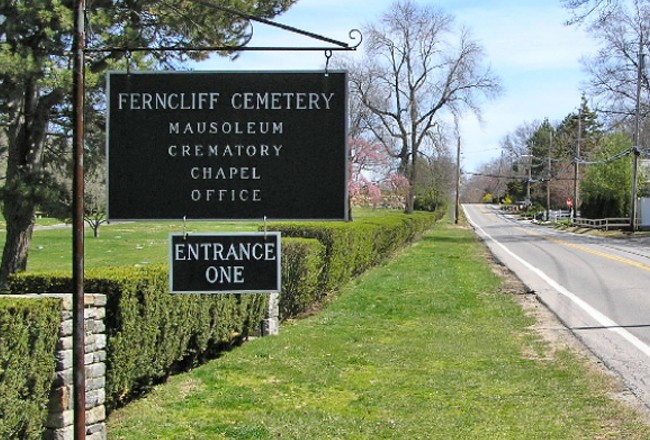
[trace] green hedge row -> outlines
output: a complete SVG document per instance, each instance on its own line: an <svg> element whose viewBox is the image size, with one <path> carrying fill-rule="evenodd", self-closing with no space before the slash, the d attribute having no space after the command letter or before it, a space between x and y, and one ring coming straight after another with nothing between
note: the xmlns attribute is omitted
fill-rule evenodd
<svg viewBox="0 0 650 440"><path fill-rule="evenodd" d="M379 217L372 217L350 222L273 223L268 225L267 229L278 231L285 237L299 237L317 239L324 247L323 266L319 276L320 291L323 295L334 291L354 277L362 273L370 267L383 261L396 251L412 241L425 231L433 226L443 213L419 212L409 215L393 212Z"/></svg>
<svg viewBox="0 0 650 440"><path fill-rule="evenodd" d="M0 439L40 440L47 413L49 394L55 371L55 354L61 317L61 301L54 299L42 299L36 300L6 297L0 297Z"/></svg>
<svg viewBox="0 0 650 440"><path fill-rule="evenodd" d="M282 238L282 280L279 309L281 321L297 316L306 311L315 303L319 301L321 295L320 276L323 265L324 247L321 243L313 239L289 238Z"/></svg>
<svg viewBox="0 0 650 440"><path fill-rule="evenodd" d="M257 331L268 307L268 295L169 295L168 290L168 272L166 266L151 266L142 268L122 267L87 270L84 291L107 294L106 326L107 330L107 405L110 410L173 373L199 363L226 347ZM282 292L280 296L280 317L284 320L308 310L326 294L334 291L353 277L385 259L430 228L440 218L437 214L419 212L412 215L393 213L351 222L274 223L268 226L282 233ZM69 274L56 273L38 274L27 273L12 276L10 288L13 293L48 292L53 293L72 292L72 284Z"/></svg>
<svg viewBox="0 0 650 440"><path fill-rule="evenodd" d="M168 272L165 266L151 266L142 268L120 267L87 271L85 278L85 292L107 294L106 324L107 342L107 381L106 385L107 405L109 409L115 407L175 372L200 362L206 357L258 330L266 311L268 298L264 295L172 295L168 293ZM45 274L20 274L12 277L10 288L13 293L40 292L59 293L72 292L72 283L68 274L49 273Z"/></svg>
<svg viewBox="0 0 650 440"><path fill-rule="evenodd" d="M106 326L107 330L107 406L112 409L175 372L201 362L248 335L257 332L268 307L268 297L264 295L168 295L168 272L165 266L150 266L141 268L123 267L88 270L85 276L85 292L107 294ZM315 240L295 239L283 239L282 290L280 310L282 320L307 310L318 296L318 275L322 262L323 246ZM67 273L23 273L11 276L10 289L11 293L28 293L32 292L67 293L72 292L72 280Z"/></svg>

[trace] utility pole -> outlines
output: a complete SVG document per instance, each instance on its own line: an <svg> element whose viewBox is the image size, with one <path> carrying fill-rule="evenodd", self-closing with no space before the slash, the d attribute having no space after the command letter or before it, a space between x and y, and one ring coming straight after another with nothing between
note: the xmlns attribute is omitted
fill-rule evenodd
<svg viewBox="0 0 650 440"><path fill-rule="evenodd" d="M532 169L532 163L533 155L528 155L529 157L528 175L527 184L527 194L526 199L527 207L529 210L532 205L531 198L531 191Z"/></svg>
<svg viewBox="0 0 650 440"><path fill-rule="evenodd" d="M522 158L526 157L528 160L527 172L528 174L527 178L526 193L526 198L525 202L526 204L526 208L529 209L532 204L531 201L531 189L530 187L532 179L532 161L534 156L531 154L523 154L519 156Z"/></svg>
<svg viewBox="0 0 650 440"><path fill-rule="evenodd" d="M632 161L633 161L632 168L632 201L630 219L630 228L632 232L636 231L637 227L637 223L636 219L637 215L637 207L638 203L637 194L638 167L640 152L638 145L638 142L632 149L633 156Z"/></svg>
<svg viewBox="0 0 650 440"><path fill-rule="evenodd" d="M551 201L550 194L550 190L551 174L552 176L551 169L551 158L552 152L553 132L549 130L549 140L548 157L547 155L548 163L547 173L546 192L546 220L550 222L550 206L551 208L550 199Z"/></svg>
<svg viewBox="0 0 650 440"><path fill-rule="evenodd" d="M571 216L571 220L574 221L577 216L577 210L579 205L578 201L579 189L579 167L581 144L582 120L582 107L580 107L578 113L578 128L576 148L576 154L574 160L574 180L573 199L573 203Z"/></svg>
<svg viewBox="0 0 650 440"><path fill-rule="evenodd" d="M635 126L632 165L631 199L630 220L630 229L633 233L636 229L637 203L637 193L638 159L640 153L639 149L640 139L640 101L642 77L644 64L643 43L643 37L641 36L639 40L639 47L637 69L637 86L636 95L635 118Z"/></svg>
<svg viewBox="0 0 650 440"><path fill-rule="evenodd" d="M498 181L498 185L499 193L501 193L503 180L502 177L504 174L504 156L505 152L502 148L499 162Z"/></svg>
<svg viewBox="0 0 650 440"><path fill-rule="evenodd" d="M456 185L455 204L455 208L454 223L458 224L459 220L460 202L460 186L461 176L460 163L461 143L461 139L458 135L457 142L456 170Z"/></svg>

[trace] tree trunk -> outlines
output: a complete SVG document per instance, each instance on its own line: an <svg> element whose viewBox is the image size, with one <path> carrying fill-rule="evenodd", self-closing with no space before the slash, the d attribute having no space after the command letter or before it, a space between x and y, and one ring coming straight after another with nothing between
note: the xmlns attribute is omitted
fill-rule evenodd
<svg viewBox="0 0 650 440"><path fill-rule="evenodd" d="M405 208L405 213L408 214L412 214L414 211L415 189L415 186L412 182L411 184L408 193Z"/></svg>
<svg viewBox="0 0 650 440"><path fill-rule="evenodd" d="M13 105L20 110L7 131L8 150L6 176L3 197L3 212L6 224L6 238L0 268L0 289L6 289L9 275L26 269L28 255L32 237L37 201L35 196L38 192L36 186L40 184L38 177L42 171L42 158L47 126L51 109L63 92L55 90L40 99L35 81L29 79L23 88L16 87L9 96L14 96Z"/></svg>
<svg viewBox="0 0 650 440"><path fill-rule="evenodd" d="M31 241L34 223L34 216L35 212L33 206L25 207L17 207L13 204L6 204L3 211L6 221L6 239L2 256L2 261L0 267L0 289L6 289L8 286L8 279L10 274L26 270L29 248Z"/></svg>
<svg viewBox="0 0 650 440"><path fill-rule="evenodd" d="M91 221L89 224L93 232L93 238L98 238L99 236L99 228L101 224L101 221Z"/></svg>
<svg viewBox="0 0 650 440"><path fill-rule="evenodd" d="M414 206L415 196L417 177L417 158L418 150L413 139L411 149L409 172L409 181L410 185L407 198L405 209L405 214L412 214L414 211Z"/></svg>

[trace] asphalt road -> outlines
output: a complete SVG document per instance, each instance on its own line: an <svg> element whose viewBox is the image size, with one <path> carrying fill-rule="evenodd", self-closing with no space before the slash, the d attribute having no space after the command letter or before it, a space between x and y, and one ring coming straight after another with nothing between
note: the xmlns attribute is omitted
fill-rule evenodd
<svg viewBox="0 0 650 440"><path fill-rule="evenodd" d="M548 227L535 225L504 214L494 207L485 205L462 205L468 220L498 259L515 273L562 322L595 354L613 371L620 375L629 388L646 406L650 407L650 237L618 239L586 236L560 232Z"/></svg>

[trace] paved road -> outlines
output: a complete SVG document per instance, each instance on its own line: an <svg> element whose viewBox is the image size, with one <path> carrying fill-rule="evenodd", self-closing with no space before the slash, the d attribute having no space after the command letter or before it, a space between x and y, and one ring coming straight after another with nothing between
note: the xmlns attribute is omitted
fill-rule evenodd
<svg viewBox="0 0 650 440"><path fill-rule="evenodd" d="M494 207L482 205L463 205L464 211L472 225L498 259L511 269L561 320L570 329L612 370L620 375L633 393L650 408L650 237L622 239L583 236L555 231L551 228L535 225L504 214Z"/></svg>

